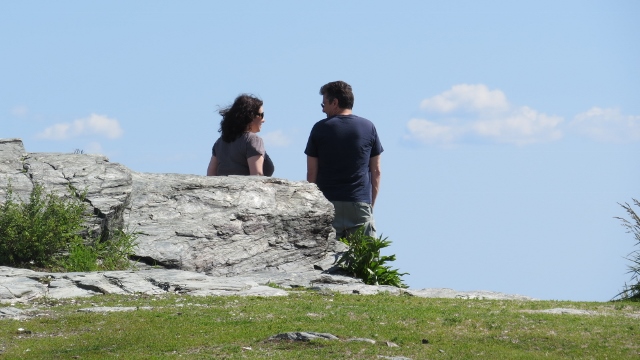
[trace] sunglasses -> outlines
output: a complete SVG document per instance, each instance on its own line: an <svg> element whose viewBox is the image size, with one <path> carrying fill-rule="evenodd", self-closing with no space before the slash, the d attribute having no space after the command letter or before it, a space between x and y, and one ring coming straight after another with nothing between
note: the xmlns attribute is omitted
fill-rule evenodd
<svg viewBox="0 0 640 360"><path fill-rule="evenodd" d="M265 113L263 111L262 113L258 113L257 116L258 116L262 119L264 119L264 117Z"/></svg>

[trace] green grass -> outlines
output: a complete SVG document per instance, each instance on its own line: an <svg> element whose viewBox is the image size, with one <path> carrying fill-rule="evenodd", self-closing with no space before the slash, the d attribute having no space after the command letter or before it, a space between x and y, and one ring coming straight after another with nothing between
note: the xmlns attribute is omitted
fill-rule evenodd
<svg viewBox="0 0 640 360"><path fill-rule="evenodd" d="M92 359L115 358L138 359L160 358L271 359L377 359L378 355L407 357L413 359L564 359L639 359L640 353L640 302L591 303L550 301L507 301L419 298L407 296L378 295L372 296L346 295L325 295L306 291L290 293L288 297L267 298L251 297L121 296L99 296L75 300L55 301L44 299L35 304L14 306L29 309L41 315L25 321L0 320L0 359L28 359ZM287 342L266 340L272 335L293 331L311 331L332 333L342 341ZM559 307L597 311L600 315L559 315L524 312ZM95 306L136 306L141 308L132 312L106 313L84 313L77 310ZM350 338L368 338L376 340L376 344L345 341ZM388 347L386 341L394 342L400 347ZM29 330L30 334L19 333L18 328Z"/></svg>

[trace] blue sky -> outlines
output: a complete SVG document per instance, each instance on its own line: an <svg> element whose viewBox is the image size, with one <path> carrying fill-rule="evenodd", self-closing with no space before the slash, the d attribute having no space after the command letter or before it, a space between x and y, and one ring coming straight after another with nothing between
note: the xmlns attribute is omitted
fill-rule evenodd
<svg viewBox="0 0 640 360"><path fill-rule="evenodd" d="M28 152L72 152L77 149L100 154L140 172L205 174L220 118L215 111L246 91L264 99L265 121L261 134L277 169L274 176L296 181L305 179L306 159L303 152L311 126L323 117L319 87L328 81L343 80L352 84L356 98L354 112L375 122L385 150L382 156L382 185L375 212L378 230L394 242L388 251L397 255L396 267L412 274L404 278L412 288L445 287L460 290L491 290L559 300L610 300L629 279L624 258L634 247L634 240L614 217L626 215L618 203L638 198L640 137L640 5L639 1L326 1L317 3L296 1L172 2L166 1L52 2L36 1L0 3L0 138L22 137Z"/></svg>

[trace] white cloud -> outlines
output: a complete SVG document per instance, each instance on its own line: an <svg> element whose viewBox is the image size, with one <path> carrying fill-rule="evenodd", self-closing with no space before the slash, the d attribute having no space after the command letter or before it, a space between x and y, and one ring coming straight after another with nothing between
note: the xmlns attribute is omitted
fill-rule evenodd
<svg viewBox="0 0 640 360"><path fill-rule="evenodd" d="M16 106L11 109L11 114L18 117L24 117L29 113L29 109L25 106L21 105L17 106Z"/></svg>
<svg viewBox="0 0 640 360"><path fill-rule="evenodd" d="M83 149L85 154L91 154L100 155L104 154L104 151L101 144L97 142L91 142L87 144L85 149Z"/></svg>
<svg viewBox="0 0 640 360"><path fill-rule="evenodd" d="M450 145L465 138L475 138L486 139L497 142L523 145L541 142L559 140L562 136L560 126L563 121L563 117L547 115L525 106L516 107L510 104L502 90L490 90L487 86L480 84L474 85L462 84L454 86L449 90L421 102L421 108L432 113L429 120L423 119L412 119L406 124L409 134L406 138L415 140L427 144L445 144Z"/></svg>
<svg viewBox="0 0 640 360"><path fill-rule="evenodd" d="M412 135L408 137L427 144L441 144L445 145L454 142L463 133L458 129L454 128L453 126L441 125L431 121L422 119L411 119L406 125Z"/></svg>
<svg viewBox="0 0 640 360"><path fill-rule="evenodd" d="M640 116L623 115L618 108L604 108L594 107L583 113L576 115L570 125L571 130L596 140L606 142L619 142L640 141Z"/></svg>
<svg viewBox="0 0 640 360"><path fill-rule="evenodd" d="M422 109L442 113L448 113L460 109L471 111L483 112L490 111L503 111L508 109L509 105L503 92L499 90L489 90L488 87L482 84L460 84L452 87L451 89L433 97L423 100L420 105Z"/></svg>
<svg viewBox="0 0 640 360"><path fill-rule="evenodd" d="M291 143L291 139L284 134L282 130L277 130L261 135L265 143L266 147L286 147Z"/></svg>
<svg viewBox="0 0 640 360"><path fill-rule="evenodd" d="M499 117L477 120L470 125L472 130L477 136L492 138L499 142L523 145L539 142L558 140L562 137L562 133L558 127L563 120L562 117L545 115L527 107L523 107Z"/></svg>
<svg viewBox="0 0 640 360"><path fill-rule="evenodd" d="M118 121L102 115L92 114L87 118L79 119L69 123L60 123L47 128L42 132L37 135L39 138L57 140L62 140L74 137L89 135L98 135L113 139L121 137L123 133Z"/></svg>

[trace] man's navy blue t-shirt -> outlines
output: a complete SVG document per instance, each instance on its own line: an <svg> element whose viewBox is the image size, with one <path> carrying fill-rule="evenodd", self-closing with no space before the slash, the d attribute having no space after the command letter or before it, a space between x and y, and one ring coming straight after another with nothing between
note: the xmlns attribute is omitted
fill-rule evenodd
<svg viewBox="0 0 640 360"><path fill-rule="evenodd" d="M327 199L331 201L343 201L371 203L371 183L369 165L370 158L381 154L383 150L375 127L372 122L364 118L353 115L339 115L317 122L312 129L305 151L305 155L318 158L318 173L316 183Z"/></svg>

